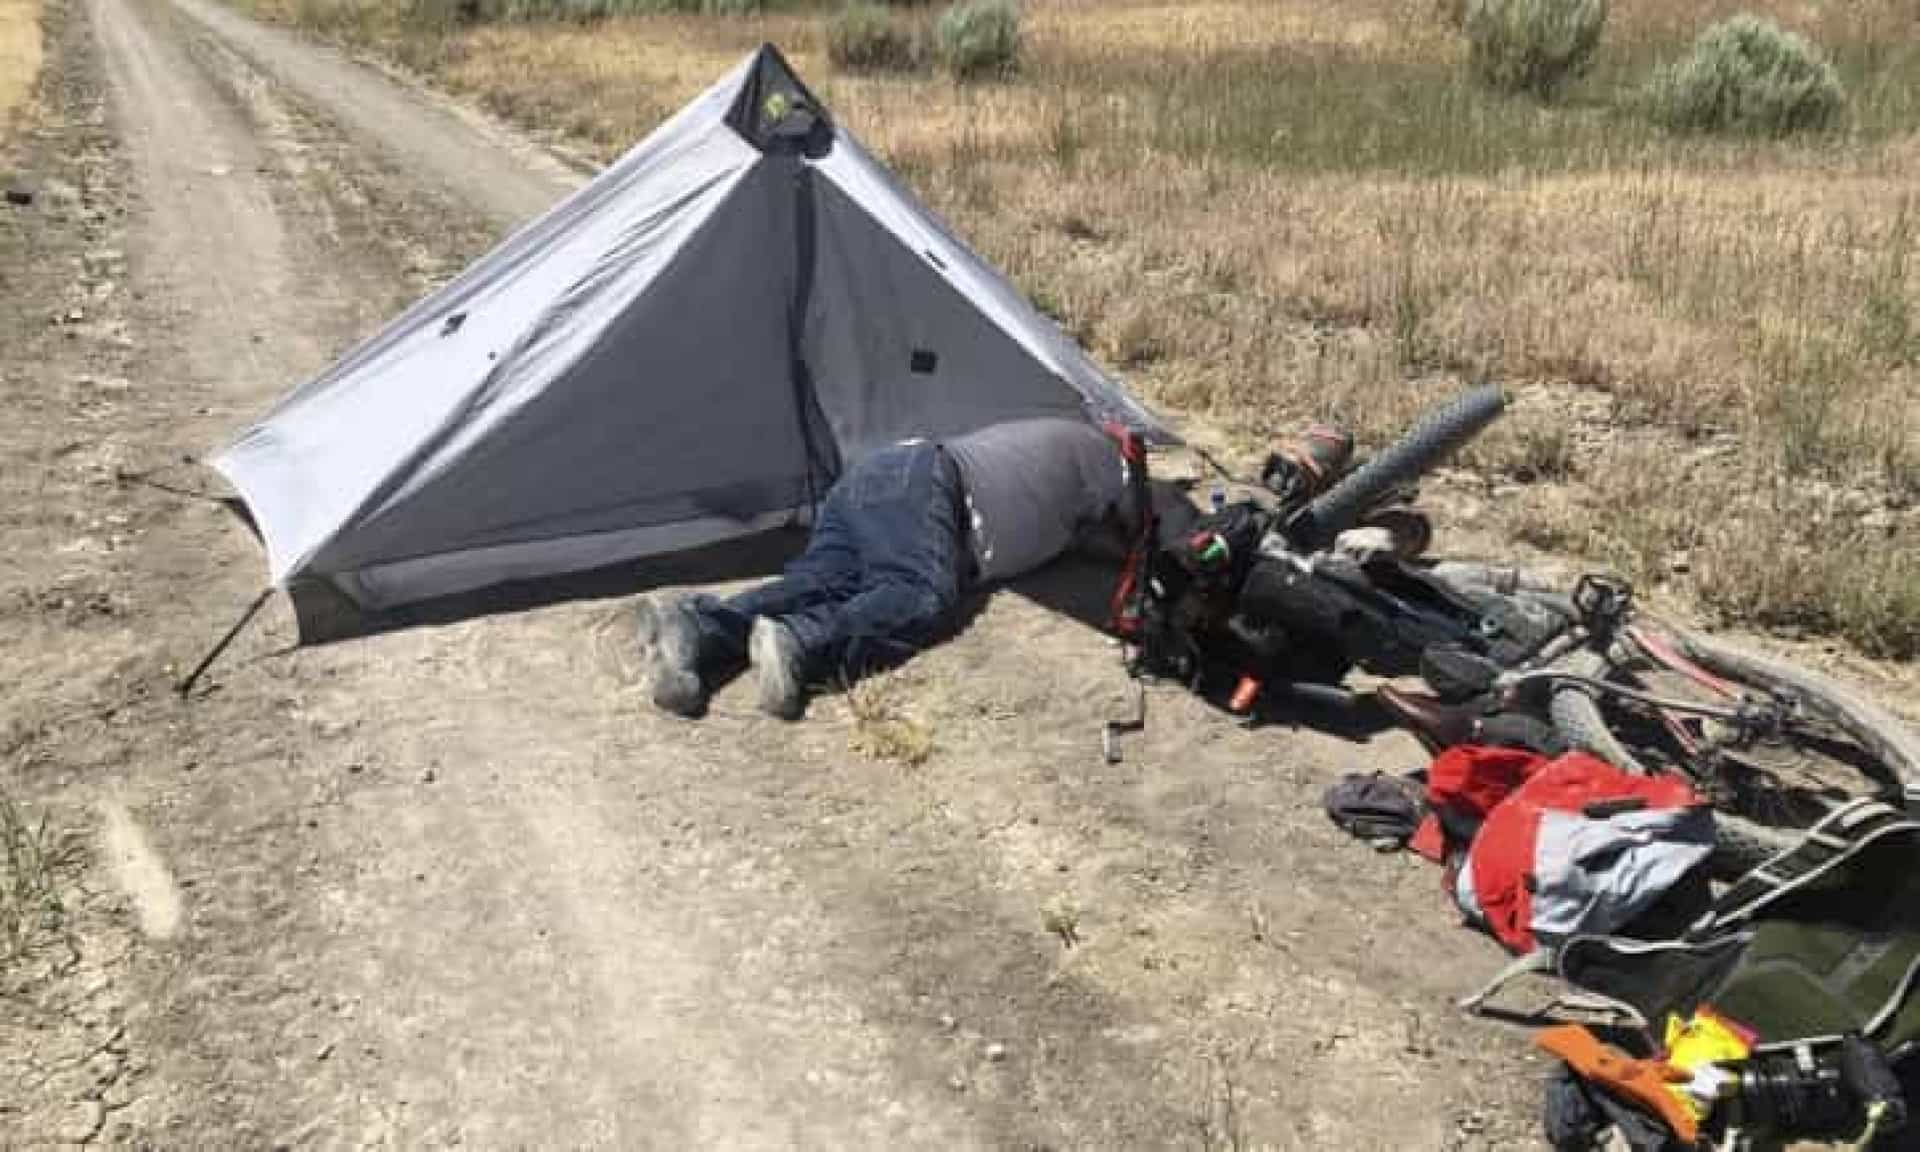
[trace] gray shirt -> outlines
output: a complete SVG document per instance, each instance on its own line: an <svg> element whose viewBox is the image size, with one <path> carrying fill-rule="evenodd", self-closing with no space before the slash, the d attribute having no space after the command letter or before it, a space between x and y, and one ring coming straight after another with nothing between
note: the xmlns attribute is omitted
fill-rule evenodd
<svg viewBox="0 0 1920 1152"><path fill-rule="evenodd" d="M971 541L981 581L1010 579L1042 566L1070 547L1080 531L1096 526L1111 515L1128 515L1127 470L1114 441L1097 427L1067 418L1039 418L995 424L943 443L959 470L971 523Z"/></svg>

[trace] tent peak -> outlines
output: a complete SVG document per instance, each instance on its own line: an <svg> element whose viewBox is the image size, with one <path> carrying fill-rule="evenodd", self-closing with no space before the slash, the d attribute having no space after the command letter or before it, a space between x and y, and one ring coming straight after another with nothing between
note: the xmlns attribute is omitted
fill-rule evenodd
<svg viewBox="0 0 1920 1152"><path fill-rule="evenodd" d="M799 153L815 160L826 155L834 144L834 126L824 106L802 82L774 43L764 43L755 51L725 119L734 131L763 152Z"/></svg>

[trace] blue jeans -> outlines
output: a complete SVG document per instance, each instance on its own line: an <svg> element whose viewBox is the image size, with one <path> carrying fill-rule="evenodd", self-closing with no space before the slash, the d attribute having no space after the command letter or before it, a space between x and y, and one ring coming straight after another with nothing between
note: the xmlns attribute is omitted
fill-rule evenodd
<svg viewBox="0 0 1920 1152"><path fill-rule="evenodd" d="M699 671L709 685L730 675L745 663L748 637L754 617L773 617L791 629L801 652L801 673L808 681L855 678L900 663L941 637L954 625L963 590L963 569L968 566L957 469L939 446L925 442L887 447L855 465L838 480L822 504L806 550L775 581L727 599L701 595L692 600L700 631Z"/></svg>

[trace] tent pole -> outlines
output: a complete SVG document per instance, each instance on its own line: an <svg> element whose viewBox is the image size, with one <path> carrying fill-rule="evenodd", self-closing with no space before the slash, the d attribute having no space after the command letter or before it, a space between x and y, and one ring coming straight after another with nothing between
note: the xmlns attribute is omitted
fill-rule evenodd
<svg viewBox="0 0 1920 1152"><path fill-rule="evenodd" d="M188 696L196 682L221 655L246 626L251 622L266 603L274 590L270 584L260 592L239 618L181 682L176 687L176 691L183 699Z"/></svg>

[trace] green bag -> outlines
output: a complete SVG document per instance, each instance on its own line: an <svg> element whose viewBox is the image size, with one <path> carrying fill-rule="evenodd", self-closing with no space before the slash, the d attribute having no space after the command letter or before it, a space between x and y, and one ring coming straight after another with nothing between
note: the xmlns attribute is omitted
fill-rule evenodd
<svg viewBox="0 0 1920 1152"><path fill-rule="evenodd" d="M1749 873L1715 901L1713 908L1676 941L1647 942L1613 937L1579 937L1565 943L1558 958L1559 974L1573 986L1629 1007L1656 1031L1669 1014L1686 1017L1702 1004L1756 1031L1761 1047L1835 1040L1848 1033L1862 1033L1893 1058L1920 1039L1920 998L1911 995L1920 967L1920 823L1877 801L1856 801L1827 816L1798 846Z"/></svg>

